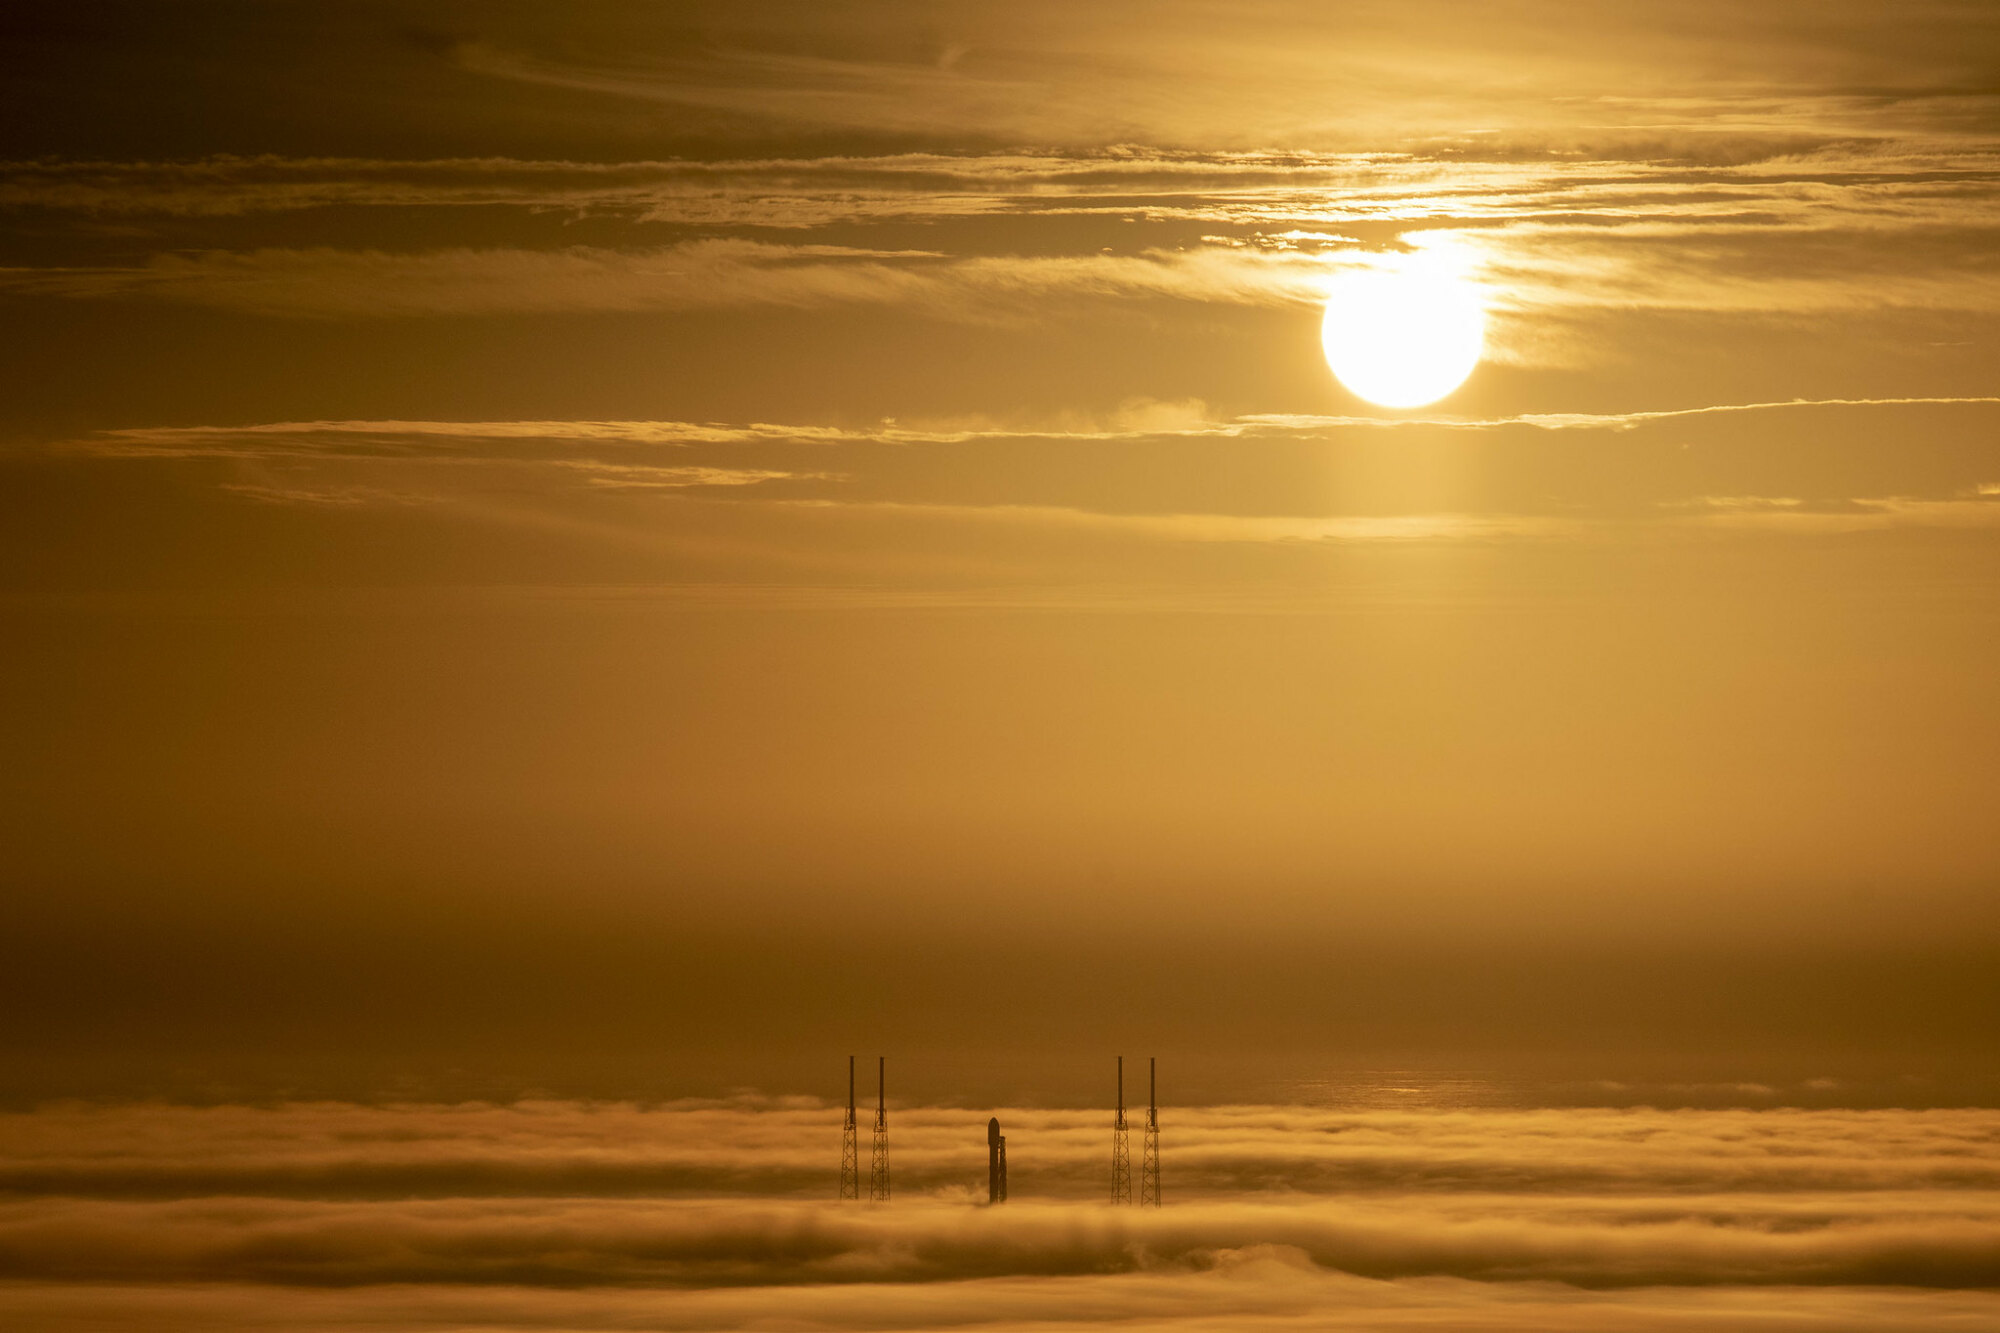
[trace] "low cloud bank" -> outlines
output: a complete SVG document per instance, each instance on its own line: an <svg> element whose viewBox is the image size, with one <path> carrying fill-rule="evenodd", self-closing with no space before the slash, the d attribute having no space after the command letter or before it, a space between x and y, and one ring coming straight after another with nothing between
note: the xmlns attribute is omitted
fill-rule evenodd
<svg viewBox="0 0 2000 1333"><path fill-rule="evenodd" d="M61 1106L0 1117L0 1188L13 1193L147 1199L248 1195L328 1199L414 1196L721 1194L819 1199L834 1195L841 1110L814 1102L668 1103L662 1106L543 1101L504 1105ZM2000 1191L2000 1112L1982 1109L1913 1111L1584 1109L1330 1112L1297 1106L1171 1108L1164 1114L1163 1157L1169 1191L1178 1200L1422 1192L1594 1196ZM998 1109L1011 1141L1017 1195L1090 1200L1102 1192L1109 1127L1102 1111ZM985 1110L918 1107L893 1112L895 1181L907 1193L951 1194L983 1183Z"/></svg>
<svg viewBox="0 0 2000 1333"><path fill-rule="evenodd" d="M1015 1199L999 1209L982 1204L985 1108L892 1107L893 1199L888 1205L834 1200L842 1107L816 1099L744 1097L647 1105L553 1101L506 1104L59 1105L0 1117L0 1285L12 1327L52 1333L137 1326L193 1330L394 1328L737 1329L1085 1328L1113 1322L1183 1329L1669 1330L1683 1327L1836 1330L1994 1327L2000 1311L2000 1111L1543 1109L1341 1110L1302 1106L1169 1107L1162 1119L1163 1209L1106 1207L1109 1118L1102 1110L997 1108L1009 1135Z"/></svg>
<svg viewBox="0 0 2000 1333"><path fill-rule="evenodd" d="M1075 1330L1111 1324L1204 1333L1329 1329L1469 1333L1685 1333L1689 1328L1826 1333L1984 1329L2000 1324L2000 1298L1992 1293L1880 1288L1720 1287L1589 1290L1544 1283L1486 1284L1442 1277L1383 1281L1330 1272L1279 1246L1219 1253L1212 1268L1041 1279L977 1279L945 1284L868 1284L663 1291L645 1288L554 1289L512 1286L395 1285L353 1288L279 1288L246 1284L158 1285L11 1284L6 1290L11 1327L42 1333L96 1333L125 1326L193 1331L286 1329L293 1333L357 1329L702 1330L753 1328L888 1330L950 1328Z"/></svg>
<svg viewBox="0 0 2000 1333"><path fill-rule="evenodd" d="M1097 1204L1023 1201L994 1209L976 1205L969 1189L952 1198L905 1199L886 1206L749 1200L459 1199L359 1203L215 1198L158 1203L46 1199L0 1205L0 1275L50 1281L214 1281L323 1285L418 1283L541 1285L755 1286L842 1283L902 1283L1211 1269L1245 1247L1284 1247L1315 1268L1379 1279L1444 1276L1484 1281L1550 1281L1585 1287L1727 1284L1878 1285L1953 1288L2000 1287L2000 1197L1838 1196L1805 1201L1750 1195L1681 1199L1630 1197L1611 1202L1559 1196L1452 1195L1192 1203L1156 1211L1116 1210Z"/></svg>

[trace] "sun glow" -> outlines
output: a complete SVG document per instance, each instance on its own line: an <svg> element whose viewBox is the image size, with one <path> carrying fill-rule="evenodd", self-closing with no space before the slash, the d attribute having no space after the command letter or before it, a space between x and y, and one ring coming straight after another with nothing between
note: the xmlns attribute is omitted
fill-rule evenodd
<svg viewBox="0 0 2000 1333"><path fill-rule="evenodd" d="M1329 282L1321 339L1329 368L1346 388L1372 403L1391 408L1411 408L1433 403L1457 389L1477 366L1483 352L1486 315L1479 287L1470 278L1465 257L1445 247L1430 247L1406 254L1371 257L1371 266L1338 275Z"/></svg>

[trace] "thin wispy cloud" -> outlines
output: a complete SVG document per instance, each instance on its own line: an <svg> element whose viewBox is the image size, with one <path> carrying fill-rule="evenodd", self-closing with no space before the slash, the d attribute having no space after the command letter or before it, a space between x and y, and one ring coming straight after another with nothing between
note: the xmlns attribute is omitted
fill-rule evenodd
<svg viewBox="0 0 2000 1333"><path fill-rule="evenodd" d="M304 421L225 426L133 427L66 442L63 448L107 456L249 456L403 452L409 440L425 440L450 450L454 442L557 441L676 446L770 443L850 443L943 444L1006 439L1073 439L1083 441L1131 441L1163 437L1312 436L1351 429L1476 431L1521 426L1547 431L1627 431L1652 422L1711 416L1813 409L2000 406L2000 396L1966 396L1804 399L1596 413L1530 413L1484 418L1445 414L1344 415L1258 414L1215 420L1200 402L1165 403L1139 400L1094 420L1066 419L1042 425L1010 425L995 421L958 421L931 426L885 422L868 427L801 424L658 421Z"/></svg>
<svg viewBox="0 0 2000 1333"><path fill-rule="evenodd" d="M0 162L0 208L215 217L321 208L508 207L605 214L658 222L796 227L889 217L946 218L997 212L1029 216L1099 209L1152 216L1244 222L1516 219L1630 225L1648 221L1802 227L1972 220L2000 183L2000 159L1990 147L1925 143L1771 145L1762 157L1731 163L1687 163L1632 154L1520 153L1502 146L1482 158L1477 142L1428 152L1209 152L1147 148L1063 155L1010 152L614 162L475 158L420 161L327 158L233 157L193 161Z"/></svg>
<svg viewBox="0 0 2000 1333"><path fill-rule="evenodd" d="M1306 305L1315 300L1324 266L1298 257L1243 255L1215 249L1127 256L1092 255L948 258L929 252L888 252L833 246L784 246L746 240L711 240L649 250L457 250L427 253L280 250L159 257L142 268L0 272L0 287L24 294L94 299L133 298L182 302L277 317L362 318L530 313L679 311L739 307L899 306L950 319L1021 318L1028 306L1056 295L1085 301L1164 299L1247 305Z"/></svg>
<svg viewBox="0 0 2000 1333"><path fill-rule="evenodd" d="M1513 420L1545 429L1629 429L1648 422L1691 417L1815 408L1927 406L1983 406L2000 405L2000 396L1933 396L1927 397L1803 399L1758 403L1705 405L1696 407L1619 413L1549 413L1525 414Z"/></svg>
<svg viewBox="0 0 2000 1333"><path fill-rule="evenodd" d="M1931 396L1730 403L1624 412L1528 413L1488 418L1443 414L1218 416L1200 402L1131 401L1116 410L1029 423L972 418L849 425L667 421L312 421L127 428L55 443L49 456L228 468L216 483L229 494L265 502L338 507L440 505L486 513L573 510L595 496L696 497L740 511L701 520L756 527L760 541L789 545L830 522L904 531L1011 534L1010 542L1060 534L1124 544L1273 545L1612 541L1642 530L1814 536L1909 529L1980 530L2000 521L1981 489L1993 473L1980 439L2000 398ZM1785 446L1728 424L1795 415L1823 430L1867 437L1918 418L1964 438L1950 455L1927 454L1861 488L1825 492ZM1445 466L1461 477L1500 462L1523 479L1515 484L1416 486L1409 479ZM1202 480L1243 464L1256 458L1270 482L1219 494ZM664 516L598 514L592 523L650 543ZM1619 472L1666 462L1673 471L1642 487L1618 479ZM1158 476L1146 486L1105 490L1105 471ZM1762 489L1743 488L1746 466L1761 479ZM1020 480L1024 464L1040 479L1031 487Z"/></svg>
<svg viewBox="0 0 2000 1333"><path fill-rule="evenodd" d="M874 12L849 18L845 31L797 20L783 37L752 17L654 51L567 47L495 32L427 42L437 59L500 84L585 92L617 104L727 113L778 132L801 127L1037 143L1204 142L1251 148L1335 140L1421 139L1473 126L1544 141L1594 132L1861 136L1959 129L1992 121L1992 92L1977 78L1939 80L1941 49L1907 41L1909 24L1885 32L1878 14L1851 5L1816 32L1815 59L1803 59L1797 19L1779 15L1748 32L1733 24L1667 21L1653 6L1633 6L1586 26L1548 4L1525 3L1454 15L1457 41L1443 42L1393 12L1365 9L1331 16L1290 7L1270 11L1274 22L1216 24L1204 9L1147 14L1143 23L1118 5L1083 16L1031 4L1021 22L1002 24L976 10L957 10L926 42L914 43ZM1977 18L1952 7L1943 14L1976 33ZM1626 57L1635 48L1654 53L1641 72Z"/></svg>
<svg viewBox="0 0 2000 1333"><path fill-rule="evenodd" d="M653 248L465 249L422 251L269 249L162 255L133 267L19 268L0 272L0 291L19 297L170 303L279 318L372 319L538 314L634 314L753 308L803 309L892 308L949 322L1019 323L1059 300L1080 316L1103 316L1143 302L1164 300L1227 308L1310 309L1322 304L1333 274L1371 261L1361 248L1300 250L1224 244L1115 253L945 255L937 252L714 239ZM1759 267L1759 247L1665 246L1646 251L1602 233L1570 235L1557 243L1501 233L1461 233L1497 318L1488 356L1515 365L1595 359L1593 339L1548 326L1547 316L1604 316L1640 311L1790 319L1901 310L1990 314L2000 310L2000 281L1978 269L1962 244L1943 254L1903 253L1872 272Z"/></svg>

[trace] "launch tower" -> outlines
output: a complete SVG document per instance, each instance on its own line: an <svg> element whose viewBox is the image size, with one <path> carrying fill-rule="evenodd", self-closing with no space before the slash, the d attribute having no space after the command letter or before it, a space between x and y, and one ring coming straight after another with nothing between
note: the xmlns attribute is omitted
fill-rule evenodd
<svg viewBox="0 0 2000 1333"><path fill-rule="evenodd" d="M1122 1055L1118 1059L1117 1108L1113 1129L1111 1202L1114 1206L1131 1204L1131 1193L1129 1150L1129 1135L1124 1106L1122 1076Z"/></svg>
<svg viewBox="0 0 2000 1333"><path fill-rule="evenodd" d="M885 1092L885 1057L878 1057L878 1104L873 1133L870 1190L870 1201L887 1201L891 1198Z"/></svg>
<svg viewBox="0 0 2000 1333"><path fill-rule="evenodd" d="M850 1054L849 1093L844 1125L839 1199L844 1200L859 1200L858 1129L855 1098L855 1057Z"/></svg>
<svg viewBox="0 0 2000 1333"><path fill-rule="evenodd" d="M1159 1172L1159 1154L1156 1088L1156 1058L1149 1056L1149 1107L1143 1135L1140 1199L1140 1207L1159 1207L1161 1203Z"/></svg>

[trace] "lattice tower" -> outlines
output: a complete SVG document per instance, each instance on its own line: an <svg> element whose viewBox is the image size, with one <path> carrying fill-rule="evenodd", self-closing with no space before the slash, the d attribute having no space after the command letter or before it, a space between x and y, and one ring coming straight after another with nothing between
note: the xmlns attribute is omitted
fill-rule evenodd
<svg viewBox="0 0 2000 1333"><path fill-rule="evenodd" d="M844 1125L839 1199L844 1200L859 1200L858 1127L855 1098L855 1057L850 1056L849 1098L846 1109Z"/></svg>
<svg viewBox="0 0 2000 1333"><path fill-rule="evenodd" d="M1159 1134L1156 1098L1156 1059L1149 1056L1149 1107L1143 1136L1140 1197L1140 1207L1159 1207L1161 1203L1159 1171Z"/></svg>
<svg viewBox="0 0 2000 1333"><path fill-rule="evenodd" d="M886 1121L885 1080L885 1057L878 1057L878 1105L873 1134L870 1181L870 1201L888 1202L891 1196L888 1136Z"/></svg>
<svg viewBox="0 0 2000 1333"><path fill-rule="evenodd" d="M1125 1113L1122 1086L1122 1055L1118 1059L1118 1084L1117 1109L1113 1127L1111 1205L1129 1205L1131 1201L1131 1189L1129 1147L1129 1133Z"/></svg>

